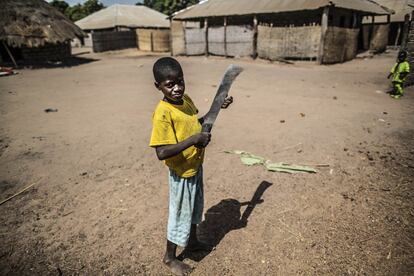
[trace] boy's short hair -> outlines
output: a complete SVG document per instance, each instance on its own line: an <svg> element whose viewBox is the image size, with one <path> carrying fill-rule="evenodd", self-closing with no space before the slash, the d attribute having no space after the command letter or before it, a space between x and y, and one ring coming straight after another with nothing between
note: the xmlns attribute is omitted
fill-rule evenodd
<svg viewBox="0 0 414 276"><path fill-rule="evenodd" d="M405 58L403 59L407 58L408 54L409 53L405 50L400 50L398 54L398 58Z"/></svg>
<svg viewBox="0 0 414 276"><path fill-rule="evenodd" d="M165 57L158 59L154 64L153 68L153 72L154 78L157 83L159 83L165 80L169 75L174 74L183 74L183 72L181 66L178 61L173 58L169 57Z"/></svg>

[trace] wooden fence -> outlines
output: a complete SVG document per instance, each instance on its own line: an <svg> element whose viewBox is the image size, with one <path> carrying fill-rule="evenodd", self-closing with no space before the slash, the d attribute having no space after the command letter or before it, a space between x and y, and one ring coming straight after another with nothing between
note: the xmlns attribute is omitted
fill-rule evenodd
<svg viewBox="0 0 414 276"><path fill-rule="evenodd" d="M321 34L321 26L319 25L294 27L275 27L263 25L260 25L258 29L258 56L265 59L274 60L281 58L308 59L315 59L318 57Z"/></svg>

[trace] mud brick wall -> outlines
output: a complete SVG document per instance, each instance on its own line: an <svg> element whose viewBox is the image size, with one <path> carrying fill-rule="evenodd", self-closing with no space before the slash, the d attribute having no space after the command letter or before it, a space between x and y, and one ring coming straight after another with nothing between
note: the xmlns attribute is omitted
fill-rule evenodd
<svg viewBox="0 0 414 276"><path fill-rule="evenodd" d="M257 48L259 57L264 59L275 60L279 58L312 59L316 59L318 57L321 33L321 26L316 25L295 27L274 27L263 25L258 26L258 44Z"/></svg>
<svg viewBox="0 0 414 276"><path fill-rule="evenodd" d="M55 44L46 44L41 47L35 47L31 48L25 47L21 47L21 51L23 62L27 64L31 64L44 63L48 61L58 61L62 60L71 56L71 46L69 41L65 43Z"/></svg>
<svg viewBox="0 0 414 276"><path fill-rule="evenodd" d="M147 29L139 28L136 30L137 36L137 41L138 49L145 51L162 52L166 52L170 51L170 29Z"/></svg>
<svg viewBox="0 0 414 276"><path fill-rule="evenodd" d="M338 63L347 61L352 59L356 56L358 48L358 41L359 29L346 28L334 27L328 27L326 34L324 45L324 54L322 58L322 63L327 64Z"/></svg>
<svg viewBox="0 0 414 276"><path fill-rule="evenodd" d="M129 48L133 48L137 47L136 30L132 31L104 31L96 32L92 33L93 49L94 52L100 52L112 50L116 50Z"/></svg>

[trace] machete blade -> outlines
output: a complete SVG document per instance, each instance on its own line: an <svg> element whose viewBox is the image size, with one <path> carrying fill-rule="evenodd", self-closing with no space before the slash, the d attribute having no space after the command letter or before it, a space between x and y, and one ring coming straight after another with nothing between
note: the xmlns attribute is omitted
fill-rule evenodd
<svg viewBox="0 0 414 276"><path fill-rule="evenodd" d="M227 96L233 82L239 74L243 71L243 67L231 64L227 69L224 75L220 85L217 91L214 99L209 111L204 117L204 121L202 127L202 132L211 132L212 127L225 100Z"/></svg>

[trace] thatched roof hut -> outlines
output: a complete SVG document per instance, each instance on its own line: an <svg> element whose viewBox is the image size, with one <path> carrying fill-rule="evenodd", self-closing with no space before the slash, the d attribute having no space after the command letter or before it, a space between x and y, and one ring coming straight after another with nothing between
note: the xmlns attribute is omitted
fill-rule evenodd
<svg viewBox="0 0 414 276"><path fill-rule="evenodd" d="M115 4L92 14L74 23L86 31L93 30L112 29L118 27L124 27L133 29L138 28L161 28L168 29L170 25L166 15L145 6L139 6Z"/></svg>
<svg viewBox="0 0 414 276"><path fill-rule="evenodd" d="M5 41L10 47L39 47L48 44L54 44L63 43L75 38L84 36L82 30L68 19L56 9L43 0L0 0L0 40Z"/></svg>
<svg viewBox="0 0 414 276"><path fill-rule="evenodd" d="M115 4L92 14L74 23L87 32L92 31L92 44L94 52L98 52L110 50L115 50L133 47L137 47L141 50L161 52L169 51L170 47L169 34L170 23L166 15L145 6L127 5Z"/></svg>

